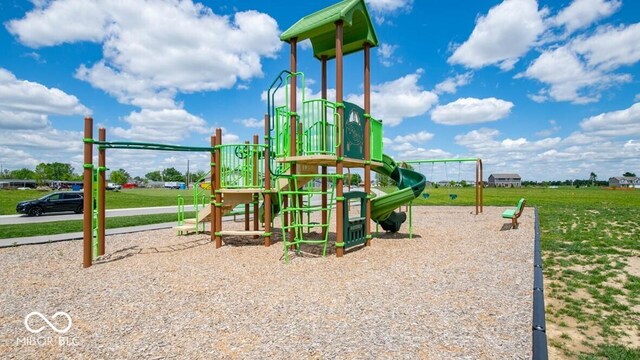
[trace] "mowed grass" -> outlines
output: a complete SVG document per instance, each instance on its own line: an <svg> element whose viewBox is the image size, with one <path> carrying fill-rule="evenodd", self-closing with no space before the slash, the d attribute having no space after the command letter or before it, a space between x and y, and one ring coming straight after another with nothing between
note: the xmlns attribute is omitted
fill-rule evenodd
<svg viewBox="0 0 640 360"><path fill-rule="evenodd" d="M79 232L83 231L83 220L70 220L68 221L61 221L38 223L29 224L5 225L0 225L0 239L46 235L52 235ZM106 229L153 224L173 222L177 221L177 214L153 214L146 215L119 217L110 217L106 218ZM195 212L185 212L185 218L191 218L195 217Z"/></svg>
<svg viewBox="0 0 640 360"><path fill-rule="evenodd" d="M135 208L141 207L172 206L177 205L179 195L183 196L185 204L193 204L193 190L159 189L125 189L118 191L106 191L106 209ZM17 214L15 210L16 205L19 201L36 199L52 192L49 191L22 190L0 190L0 215L8 215ZM205 197L209 196L208 191L204 191Z"/></svg>

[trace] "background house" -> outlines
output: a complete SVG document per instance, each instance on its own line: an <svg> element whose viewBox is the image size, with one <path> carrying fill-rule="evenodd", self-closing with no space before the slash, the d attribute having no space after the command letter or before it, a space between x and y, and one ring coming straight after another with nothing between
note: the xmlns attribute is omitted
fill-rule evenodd
<svg viewBox="0 0 640 360"><path fill-rule="evenodd" d="M521 179L520 175L512 173L505 173L503 174L499 173L491 174L488 179L488 187L521 187Z"/></svg>
<svg viewBox="0 0 640 360"><path fill-rule="evenodd" d="M612 187L631 187L640 188L640 178L638 177L613 177L609 178L609 186Z"/></svg>

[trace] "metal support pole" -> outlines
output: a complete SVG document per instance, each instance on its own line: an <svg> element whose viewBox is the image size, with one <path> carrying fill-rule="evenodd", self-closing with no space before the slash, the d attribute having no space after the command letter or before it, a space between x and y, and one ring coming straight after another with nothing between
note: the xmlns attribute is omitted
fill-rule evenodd
<svg viewBox="0 0 640 360"><path fill-rule="evenodd" d="M336 166L336 173L337 177L336 184L336 197L337 201L336 206L336 256L341 258L344 254L344 240L343 217L344 213L343 172L343 145L344 141L337 139L341 143L336 152L337 157ZM342 123L337 126L343 126L344 120L343 95L343 20L339 20L335 23L336 27L336 58L336 102L338 105L338 110L339 118Z"/></svg>
<svg viewBox="0 0 640 360"><path fill-rule="evenodd" d="M105 201L106 197L105 191L106 173L106 150L99 146L98 153L98 256L101 256L105 254L105 244L106 222L106 205ZM99 141L103 142L106 141L106 128L99 128Z"/></svg>
<svg viewBox="0 0 640 360"><path fill-rule="evenodd" d="M92 194L92 175L93 161L92 157L93 147L93 119L90 117L86 117L84 123L84 151L83 190L84 194L83 203L83 267L86 268L92 266L92 217L93 213Z"/></svg>

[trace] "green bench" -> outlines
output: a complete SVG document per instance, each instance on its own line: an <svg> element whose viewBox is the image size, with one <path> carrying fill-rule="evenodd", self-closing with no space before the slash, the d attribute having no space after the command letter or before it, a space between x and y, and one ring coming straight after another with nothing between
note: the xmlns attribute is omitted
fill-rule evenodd
<svg viewBox="0 0 640 360"><path fill-rule="evenodd" d="M511 219L512 223L512 229L516 229L518 228L518 224L517 220L521 215L524 209L526 202L525 198L521 198L518 202L518 203L515 209L511 209L505 210L502 214L502 218L504 218Z"/></svg>

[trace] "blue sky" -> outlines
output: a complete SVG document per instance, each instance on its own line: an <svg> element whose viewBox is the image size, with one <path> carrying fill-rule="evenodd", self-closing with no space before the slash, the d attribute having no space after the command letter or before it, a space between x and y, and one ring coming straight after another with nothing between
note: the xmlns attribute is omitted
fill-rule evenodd
<svg viewBox="0 0 640 360"><path fill-rule="evenodd" d="M640 173L640 3L629 0L550 0L460 1L366 0L381 44L372 51L372 115L384 121L385 152L397 159L479 157L484 161L486 173L518 172L525 180L584 179L594 171L600 180L629 171ZM90 115L107 130L108 139L158 142L204 146L216 127L224 127L224 142L243 142L256 133L262 135L262 118L267 108L262 94L280 70L288 68L289 45L279 41L278 35L303 16L333 4L334 0L298 1L175 1L50 0L10 1L0 2L0 163L5 169L34 168L39 162L70 162L79 173L82 166L82 117ZM208 167L207 154L133 151L109 151L107 159L110 169L124 168L134 176L173 166L184 173L189 159L192 170ZM345 92L347 100L360 101L362 89L362 53L345 58ZM306 72L308 97L319 92L320 65L306 43L299 46L300 70ZM430 179L473 179L473 165L449 165L446 176L444 166L421 168ZM333 64L329 65L330 88L334 85Z"/></svg>

